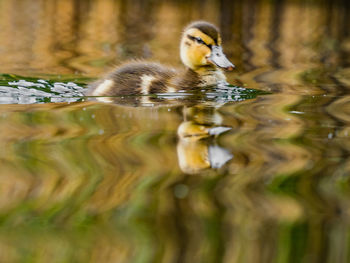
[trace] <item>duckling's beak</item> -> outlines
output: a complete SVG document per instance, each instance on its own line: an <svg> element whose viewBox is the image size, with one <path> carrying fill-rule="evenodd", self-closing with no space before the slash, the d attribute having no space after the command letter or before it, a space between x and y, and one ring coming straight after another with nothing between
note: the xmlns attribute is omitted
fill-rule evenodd
<svg viewBox="0 0 350 263"><path fill-rule="evenodd" d="M212 51L210 56L208 59L208 61L214 64L219 67L229 71L231 71L235 68L234 64L233 64L228 60L223 52L222 47L218 46L212 46Z"/></svg>

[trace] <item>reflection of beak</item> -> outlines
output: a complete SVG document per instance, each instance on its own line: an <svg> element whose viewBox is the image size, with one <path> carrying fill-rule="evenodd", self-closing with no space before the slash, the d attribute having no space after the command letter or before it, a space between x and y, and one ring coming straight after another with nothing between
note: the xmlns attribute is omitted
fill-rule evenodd
<svg viewBox="0 0 350 263"><path fill-rule="evenodd" d="M217 136L223 133L232 129L231 127L219 126L209 127L204 125L198 124L192 121L184 121L178 128L178 135L181 139L190 141L194 141L198 140L212 136Z"/></svg>
<svg viewBox="0 0 350 263"><path fill-rule="evenodd" d="M209 153L208 158L210 162L210 166L213 168L220 168L227 162L233 158L233 155L226 149L216 145L209 145L208 152Z"/></svg>
<svg viewBox="0 0 350 263"><path fill-rule="evenodd" d="M222 47L218 46L212 46L212 50L211 55L208 59L208 61L212 63L218 67L223 68L226 70L231 71L236 67L228 60L223 52Z"/></svg>

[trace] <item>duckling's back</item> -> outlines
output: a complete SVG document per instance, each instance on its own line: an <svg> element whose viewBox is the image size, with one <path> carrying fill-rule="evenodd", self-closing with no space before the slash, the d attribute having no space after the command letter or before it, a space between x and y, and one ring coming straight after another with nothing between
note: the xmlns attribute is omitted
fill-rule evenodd
<svg viewBox="0 0 350 263"><path fill-rule="evenodd" d="M170 84L170 79L175 76L175 70L163 66L157 63L143 62L132 62L118 68L102 79L90 85L86 95L93 96L112 96L135 95L144 95L165 92L171 92L173 89Z"/></svg>

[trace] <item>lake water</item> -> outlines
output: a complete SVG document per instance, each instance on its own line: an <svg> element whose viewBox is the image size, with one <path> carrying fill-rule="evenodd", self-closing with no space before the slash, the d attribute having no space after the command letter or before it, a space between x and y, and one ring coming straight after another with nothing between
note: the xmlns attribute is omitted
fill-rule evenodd
<svg viewBox="0 0 350 263"><path fill-rule="evenodd" d="M0 8L0 262L224 262L267 262L350 262L350 4L347 0L327 1L251 1L205 1L33 0L1 0ZM86 85L120 63L135 58L155 60L176 67L181 67L178 47L182 29L187 23L197 19L208 20L220 26L225 53L236 66L236 70L227 74L230 86L201 91L198 96L189 92L139 97L107 98L97 101L81 96Z"/></svg>

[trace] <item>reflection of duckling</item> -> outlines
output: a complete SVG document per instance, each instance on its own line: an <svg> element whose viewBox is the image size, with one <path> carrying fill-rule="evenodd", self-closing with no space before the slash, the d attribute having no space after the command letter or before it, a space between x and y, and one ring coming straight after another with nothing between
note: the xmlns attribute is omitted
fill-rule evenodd
<svg viewBox="0 0 350 263"><path fill-rule="evenodd" d="M221 126L222 119L219 112L215 111L215 109L206 107L196 106L184 109L184 117L185 121L181 123L177 130L179 140L177 146L177 150L179 165L182 171L189 174L195 174L205 169L212 168L220 168L234 156L226 149L217 145L216 138L225 132L229 131L233 127Z"/></svg>
<svg viewBox="0 0 350 263"><path fill-rule="evenodd" d="M190 174L194 174L208 168L219 168L222 166L234 156L226 149L216 145L215 141L207 140L208 138L217 136L231 129L230 127L211 127L195 123L191 121L186 121L179 126L178 131L179 141L177 145L177 152L179 161L179 165L182 171Z"/></svg>
<svg viewBox="0 0 350 263"><path fill-rule="evenodd" d="M173 92L182 89L215 85L220 81L225 81L226 79L220 68L231 70L235 67L225 56L222 50L220 33L216 27L208 22L198 21L189 25L184 31L181 42L180 49L181 58L187 69L182 72L178 72L173 69L170 69L156 63L142 62L134 62L123 65L107 75L106 77L93 84L88 90L87 95L96 96L141 95L166 92Z"/></svg>

